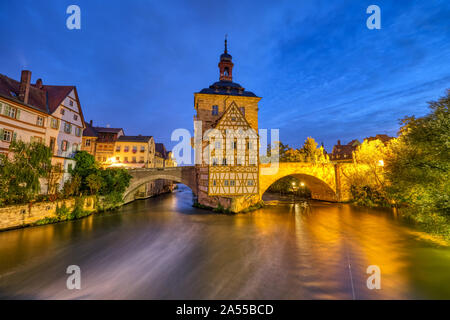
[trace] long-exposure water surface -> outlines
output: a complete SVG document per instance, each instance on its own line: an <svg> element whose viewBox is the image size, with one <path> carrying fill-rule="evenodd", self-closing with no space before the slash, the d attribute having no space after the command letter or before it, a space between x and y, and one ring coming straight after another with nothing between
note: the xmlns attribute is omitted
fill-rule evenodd
<svg viewBox="0 0 450 320"><path fill-rule="evenodd" d="M116 211L92 216L81 220L4 232L0 233L0 298L27 299L263 299L391 299L450 298L450 248L429 240L422 233L399 221L390 212L358 208L345 204L333 204L313 202L308 209L298 203L270 206L247 214L221 215L192 207L192 193L182 185L175 193L128 204ZM68 290L66 268L70 265L78 265L81 269L81 290ZM366 283L369 276L366 271L371 264L381 268L381 290L368 290Z"/></svg>

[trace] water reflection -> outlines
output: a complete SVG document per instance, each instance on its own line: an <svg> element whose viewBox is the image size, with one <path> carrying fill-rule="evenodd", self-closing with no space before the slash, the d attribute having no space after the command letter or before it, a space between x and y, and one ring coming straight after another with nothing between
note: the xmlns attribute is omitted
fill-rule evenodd
<svg viewBox="0 0 450 320"><path fill-rule="evenodd" d="M248 214L220 215L191 207L192 195L188 189L181 188L176 193L133 203L118 210L77 221L0 233L0 298L106 298L215 299L392 299L415 298L450 298L450 249L422 240L416 231L398 221L389 212L357 208L341 204L313 203L309 206L302 203L289 203L270 206ZM65 286L67 265L78 264L82 271L82 291L68 291ZM369 290L366 285L368 265L379 265L382 273L381 290Z"/></svg>

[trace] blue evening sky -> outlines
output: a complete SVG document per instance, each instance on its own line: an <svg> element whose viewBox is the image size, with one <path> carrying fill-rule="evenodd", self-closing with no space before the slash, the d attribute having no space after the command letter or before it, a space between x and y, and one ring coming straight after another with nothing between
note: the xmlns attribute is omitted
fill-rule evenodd
<svg viewBox="0 0 450 320"><path fill-rule="evenodd" d="M19 80L21 69L32 70L32 81L42 77L44 84L77 86L86 121L93 119L95 125L109 125L123 128L128 135L151 135L171 148L170 135L175 128L193 129L193 94L218 80L218 59L223 50L224 35L229 34L229 49L236 67L233 71L234 81L261 97L259 117L260 128L280 128L281 141L299 147L308 135L313 137L330 151L338 138L345 142L381 133L395 135L399 127L398 120L406 115L424 115L427 111L427 101L440 98L450 86L450 0L418 1L343 0L335 1L302 0L290 1L225 1L146 1L130 0L112 1L88 0L24 1L2 0L0 4L0 28L2 35L0 55L0 73ZM81 30L67 30L66 25L66 9L71 3L81 7ZM372 4L381 6L382 30L368 30L366 8Z"/></svg>

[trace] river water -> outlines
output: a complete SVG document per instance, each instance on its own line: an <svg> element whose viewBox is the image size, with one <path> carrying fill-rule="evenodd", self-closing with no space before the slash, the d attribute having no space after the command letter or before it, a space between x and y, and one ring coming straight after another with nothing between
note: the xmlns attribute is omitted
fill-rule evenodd
<svg viewBox="0 0 450 320"><path fill-rule="evenodd" d="M399 221L392 213L379 210L356 208L349 205L312 202L308 207L300 203L271 206L247 214L223 215L192 207L192 193L183 186L174 193L128 204L118 210L89 217L81 220L4 232L0 233L0 298L27 299L286 299L409 299L450 298L450 248L427 238L425 234ZM81 270L81 290L68 290L66 285L68 265L78 265ZM381 269L381 289L368 290L366 269L373 264Z"/></svg>

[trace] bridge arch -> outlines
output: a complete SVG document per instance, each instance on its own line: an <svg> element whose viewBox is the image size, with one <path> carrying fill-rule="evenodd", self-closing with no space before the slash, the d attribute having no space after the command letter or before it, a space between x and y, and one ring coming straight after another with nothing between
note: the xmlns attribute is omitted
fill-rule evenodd
<svg viewBox="0 0 450 320"><path fill-rule="evenodd" d="M291 163L280 163L278 169L279 170L272 171L272 174L260 174L260 196L262 196L272 184L281 179L288 176L292 176L304 183L306 187L308 187L311 192L312 199L335 202L339 201L336 189L335 170L334 165L330 164Z"/></svg>
<svg viewBox="0 0 450 320"><path fill-rule="evenodd" d="M135 200L135 195L138 190L144 185L150 182L158 180L167 180L183 184L189 187L195 195L197 192L197 186L195 176L195 169L192 167L174 167L172 168L140 169L130 170L129 173L131 174L132 178L129 186L125 192L123 198L125 203Z"/></svg>

